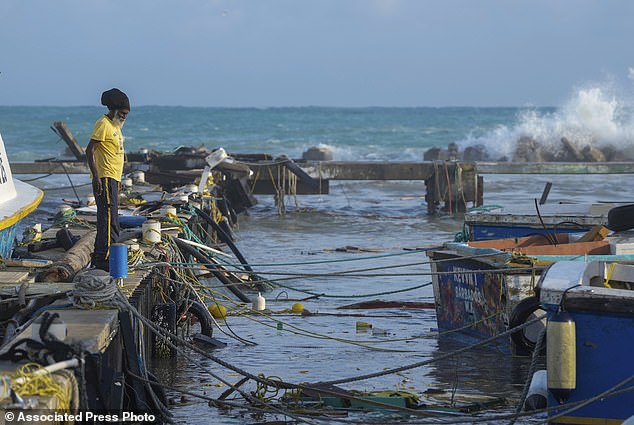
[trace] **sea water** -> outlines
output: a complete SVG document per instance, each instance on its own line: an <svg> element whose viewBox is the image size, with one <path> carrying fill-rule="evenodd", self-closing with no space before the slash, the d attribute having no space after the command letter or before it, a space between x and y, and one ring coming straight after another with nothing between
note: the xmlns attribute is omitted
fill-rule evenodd
<svg viewBox="0 0 634 425"><path fill-rule="evenodd" d="M446 358L447 354L465 346L437 335L434 309L341 310L337 307L374 299L402 301L433 302L427 257L410 249L436 246L452 239L462 228L461 217L426 215L423 181L331 182L330 194L286 197L286 213L281 216L271 196L258 196L258 204L239 218L236 244L256 271L281 285L264 293L270 315L252 315L219 296L231 314L213 335L229 345L212 353L237 369L294 383L347 380L341 388L363 391L405 391L420 395L430 390L444 391L443 404L471 397L490 396L507 398L509 404L485 415L494 423L509 423L509 419L494 419L497 414L512 414L527 378L528 359L514 358L486 346ZM595 88L578 92L568 103L555 108L236 108L199 108L134 105L124 128L127 152L144 148L170 152L181 146L223 147L228 153L265 153L298 158L311 146L331 148L336 160L420 161L426 149L454 142L461 147L483 144L494 157L508 156L519 138L528 135L546 145L556 146L561 136L602 146L615 143L627 151L634 141L628 108ZM485 175L484 200L487 205L525 205L531 212L547 181L554 183L547 202L633 201L633 176L547 175ZM83 147L102 108L90 107L0 107L0 130L11 162L66 157L64 144L49 128L54 121L65 121ZM178 389L216 398L227 389L225 382L236 383L241 375L195 353L186 358L153 362L159 380ZM258 415L240 407L222 410L207 406L207 401L168 390L177 423L241 424L293 419L277 414ZM42 208L28 219L44 222L64 198L85 197L90 191L88 176L18 176L46 190ZM347 418L311 419L314 423L433 423L452 418L420 418L373 412L350 414ZM371 379L355 380L359 376L434 360L421 366ZM299 300L312 315L293 315L287 311ZM257 390L251 381L243 386L248 393ZM274 399L280 393L266 393L262 396ZM357 321L371 324L371 328L357 326ZM516 423L532 423L530 419L521 419ZM257 346L238 341L234 335Z"/></svg>

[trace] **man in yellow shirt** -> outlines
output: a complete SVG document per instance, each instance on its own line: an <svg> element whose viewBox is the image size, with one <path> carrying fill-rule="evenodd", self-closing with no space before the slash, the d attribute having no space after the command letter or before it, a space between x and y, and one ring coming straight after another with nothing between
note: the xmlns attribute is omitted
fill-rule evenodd
<svg viewBox="0 0 634 425"><path fill-rule="evenodd" d="M118 200L124 161L124 140L122 129L130 109L130 103L127 95L116 88L101 93L101 104L108 108L108 112L96 121L89 143L86 149L86 156L91 173L93 190L97 207L97 232L92 260L92 266L109 272L108 258L110 245L116 241L119 235Z"/></svg>

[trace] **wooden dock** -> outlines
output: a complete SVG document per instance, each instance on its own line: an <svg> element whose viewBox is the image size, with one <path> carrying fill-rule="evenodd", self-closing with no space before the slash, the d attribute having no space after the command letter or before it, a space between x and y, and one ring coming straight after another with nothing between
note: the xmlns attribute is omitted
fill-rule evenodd
<svg viewBox="0 0 634 425"><path fill-rule="evenodd" d="M79 238L71 248L51 245L42 245L50 248L36 251L31 244L16 247L17 257L32 260L3 260L4 269L0 270L0 313L9 317L18 317L20 312L36 308L38 312L56 314L65 325L66 335L60 346L69 347L85 359L84 367L85 391L82 396L88 403L83 409L118 412L134 408L145 409L151 398L146 387L133 376L143 376L143 367L152 356L165 356L164 347L158 348L157 337L151 332L139 332L141 324L130 310L118 309L111 304L78 307L74 304L77 287L73 277L88 267L94 243L94 226L96 219L94 212L80 209L63 219L55 219L49 228L44 229L40 237L41 241L59 240L59 233L63 228ZM169 284L164 278L162 265L137 268L133 265L128 271L127 276L119 282L121 291L138 314L149 320L155 320L155 316L166 304L156 288L163 288ZM3 379L21 373L31 379L35 376L30 372L20 372L27 361L14 355L25 344L37 344L39 337L30 321L21 323L16 327L3 329L5 335L0 352L0 375ZM0 397L0 410L20 412L66 408L58 397L36 393L29 397L29 403L16 402L15 397ZM56 373L49 375L64 391L68 390L67 399L77 400L79 388L72 373ZM156 245L133 240L128 242L140 250L145 261L155 261ZM182 316L166 315L161 325L175 333L176 321ZM165 222L163 217L164 234L169 237L177 237L178 227ZM153 185L145 184L135 187L140 193L151 194L158 190ZM141 227L126 230L131 238L141 235ZM158 217L159 210L146 212L147 217ZM127 387L134 387L133 398L128 392ZM182 213L184 221L192 217ZM59 264L62 272L54 271ZM121 208L134 208L132 204ZM143 359L141 367L139 358Z"/></svg>
<svg viewBox="0 0 634 425"><path fill-rule="evenodd" d="M483 204L484 184L483 174L634 174L634 162L553 162L531 163L437 161L403 162L369 161L305 161L285 159L281 161L271 160L229 164L221 171L239 182L237 186L244 192L257 195L274 195L282 205L284 195L324 195L330 192L330 181L380 181L385 180L424 181L426 190L425 198L429 215L442 211L465 212L469 202L475 207ZM203 174L204 158L192 155L182 157L167 155L147 162L126 162L126 173L138 170L144 171L148 182L168 187L174 187L190 183ZM82 161L42 161L27 163L12 163L13 174L89 174L88 166Z"/></svg>

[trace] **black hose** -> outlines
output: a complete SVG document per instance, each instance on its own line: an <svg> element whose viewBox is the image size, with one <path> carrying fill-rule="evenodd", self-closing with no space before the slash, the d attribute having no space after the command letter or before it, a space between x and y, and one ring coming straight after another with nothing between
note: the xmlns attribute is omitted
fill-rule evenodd
<svg viewBox="0 0 634 425"><path fill-rule="evenodd" d="M237 296L240 301L248 303L252 301L238 288L234 284L225 274L224 271L219 269L222 266L218 265L210 272L229 289L233 294ZM197 250L196 248L178 239L174 239L179 249L184 252L194 257L195 259L204 264L216 264L216 262L211 258Z"/></svg>
<svg viewBox="0 0 634 425"><path fill-rule="evenodd" d="M8 323L5 329L5 332L1 346L4 345L10 341L15 335L15 331L21 326L28 321L34 312L58 299L67 297L67 293L61 293L35 298L30 300L25 307L15 313Z"/></svg>
<svg viewBox="0 0 634 425"><path fill-rule="evenodd" d="M222 242L226 243L237 258L244 267L245 270L252 272L254 271L240 252L231 239L231 237L222 229L220 225L213 220L207 213L198 208L194 207L195 212L208 222L213 228L218 235Z"/></svg>

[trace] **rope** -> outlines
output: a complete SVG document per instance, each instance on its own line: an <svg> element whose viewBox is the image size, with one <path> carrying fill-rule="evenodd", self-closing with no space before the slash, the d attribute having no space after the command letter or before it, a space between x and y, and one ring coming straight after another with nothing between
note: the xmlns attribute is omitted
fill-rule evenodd
<svg viewBox="0 0 634 425"><path fill-rule="evenodd" d="M60 410L68 410L70 407L70 401L72 394L68 394L67 390L55 380L50 372L40 365L35 363L28 363L17 368L11 376L12 387L16 393L22 397L29 396L51 396L57 398L59 403L57 407Z"/></svg>
<svg viewBox="0 0 634 425"><path fill-rule="evenodd" d="M527 379L524 386L523 391L515 411L516 415L510 422L509 425L514 425L522 410L529 390L533 375L535 372L540 354L544 338L546 334L546 327L543 327L541 330L533 350L531 361L529 369L527 373Z"/></svg>
<svg viewBox="0 0 634 425"><path fill-rule="evenodd" d="M109 275L105 271L89 270L77 274L74 280L73 299L74 306L80 308L106 308L113 307L117 308L121 306L121 302L116 297L118 290L117 286Z"/></svg>

